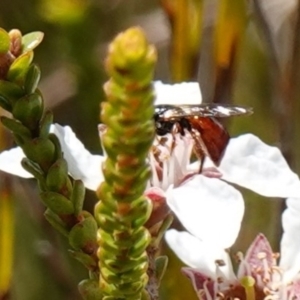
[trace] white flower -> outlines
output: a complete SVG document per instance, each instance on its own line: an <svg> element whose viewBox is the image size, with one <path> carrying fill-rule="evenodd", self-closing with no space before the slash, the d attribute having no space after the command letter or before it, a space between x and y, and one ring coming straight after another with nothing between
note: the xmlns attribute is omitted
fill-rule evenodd
<svg viewBox="0 0 300 300"><path fill-rule="evenodd" d="M168 139L165 143L157 143L159 167L152 162L153 172L153 185L158 186L165 190L168 204L181 222L187 231L170 230L166 234L166 240L178 257L190 267L184 271L191 279L200 299L206 300L215 299L218 292L223 293L225 300L227 296L243 299L240 293L245 296L245 288L254 288L244 282L242 287L239 281L246 276L252 275L258 283L261 291L264 287L272 294L280 286L280 294L269 299L285 299L294 293L296 284L292 289L287 289L285 284L300 271L300 243L293 232L300 227L300 222L297 216L298 211L290 208L283 216L283 225L285 232L282 241L282 258L279 266L285 272L280 277L274 275L272 284L266 286L261 283L268 279L259 274L254 273L254 268L265 266L266 277L275 266L274 259L265 261L259 255L265 250L271 257L271 249L263 236L259 235L250 248L246 256L242 261L238 276L234 274L228 253L225 249L230 247L234 243L239 231L244 211L244 203L241 193L226 182L236 184L268 197L276 197L289 198L288 203L298 204L300 211L300 182L298 176L292 172L278 148L269 146L252 134L246 134L230 140L220 165L216 169L222 176L215 176L216 172L210 178L202 174L197 174L199 163L189 164L189 160L179 155L190 155L190 141L187 136L183 137L175 135L173 146ZM212 166L212 162L208 158L204 166L204 170ZM289 246L293 240L294 247ZM262 295L257 295L257 300L265 298L258 298ZM295 229L287 230L288 226ZM254 254L259 256L254 258Z"/></svg>
<svg viewBox="0 0 300 300"><path fill-rule="evenodd" d="M207 177L201 174L197 174L180 186L169 190L167 200L170 207L187 230L182 232L171 230L166 233L166 239L170 247L184 263L201 273L202 283L207 283L207 279L218 282L223 282L214 289L209 289L211 295L212 291L223 291L236 284L236 279L227 253L225 249L230 247L234 242L238 234L244 211L244 202L240 192L225 182L225 180L245 187L265 196L276 197L295 197L300 198L300 182L297 175L290 170L282 155L278 149L267 145L251 134L247 134L231 139L221 164L217 169L224 175L220 179ZM189 169L197 170L197 164L189 165ZM203 296L204 285L199 293ZM195 274L188 271L189 276ZM222 264L215 263L221 260ZM219 277L225 280L219 281Z"/></svg>
<svg viewBox="0 0 300 300"><path fill-rule="evenodd" d="M241 253L238 255L240 262L237 275L234 274L229 256L227 252L210 244L206 243L186 232L178 232L174 230L167 231L167 240L177 254L189 267L185 267L182 271L191 281L199 299L203 300L222 299L237 299L242 300L246 299L267 300L300 300L300 244L299 240L300 230L300 223L299 219L300 211L300 198L289 198L287 201L287 207L282 216L282 223L284 231L281 242L280 253L280 262L278 263L279 254L273 253L270 245L267 239L261 234L258 235L249 248L244 258Z"/></svg>
<svg viewBox="0 0 300 300"><path fill-rule="evenodd" d="M193 139L187 133L184 137L177 133L174 138L170 134L155 141L152 152L149 157L153 175L148 186L159 188L164 194L169 206L179 219L188 232L169 231L166 236L168 243L184 262L194 267L201 265L209 274L227 274L231 279L231 269L228 264L215 266L215 260L227 261L227 254L224 250L233 244L239 231L244 212L244 202L241 193L227 182L234 183L252 190L262 195L272 197L279 197L300 198L300 183L297 175L291 171L280 152L277 148L268 146L253 135L247 134L231 139L220 166L211 168L211 163L207 158L203 174L198 174L199 163L190 164L190 157L193 145ZM61 143L64 156L68 163L70 175L76 179L82 179L87 188L95 190L103 179L101 164L104 157L90 154L76 137L69 127L64 127L56 124L51 127L51 132L57 135ZM180 104L187 99L194 103L202 101L199 86L194 83L185 83L177 86L175 94L170 86L165 89L163 85L155 83L157 95L156 104L164 104L167 96L172 104ZM21 168L20 162L24 153L18 148L0 153L0 169L13 174L24 177L31 176ZM184 93L180 93L180 86L182 86Z"/></svg>
<svg viewBox="0 0 300 300"><path fill-rule="evenodd" d="M169 105L192 104L199 104L202 102L202 98L201 93L198 82L185 82L169 85L171 84L165 84L160 81L155 81L154 83L155 95L156 93L155 105L159 105L164 104Z"/></svg>
<svg viewBox="0 0 300 300"><path fill-rule="evenodd" d="M298 176L292 172L278 148L269 146L250 133L231 139L218 169L220 176L213 172L212 178L199 174L194 175L199 169L199 163L191 164L185 159L191 154L191 141L187 136L183 137L176 135L173 141L174 145L168 140L162 145L158 142L156 146L159 154L155 161L153 154L150 158L154 176L152 184L166 190L166 194L168 205L177 216L187 231L169 230L166 234L166 240L181 260L191 267L184 269L184 273L192 280L195 289L200 299L205 300L216 299L218 293L220 299L226 299L230 297L238 299L245 299L245 289L253 289L253 285L244 281L242 286L240 281L251 275L256 279L256 300L265 299L263 289L271 295L268 299L300 299L300 280L295 276L300 270L300 244L299 240L300 228L299 214L300 210L300 183ZM275 258L267 241L262 235L258 236L249 249L246 258L242 260L238 275L234 274L229 256L225 249L230 247L234 242L238 234L244 211L244 202L240 192L225 182L234 183L267 197L275 197L290 198L287 203L289 208L283 216L284 233L281 244L282 256L278 269ZM205 170L212 166L212 162L206 159ZM181 104L180 98L176 98L176 104ZM257 269L263 270L263 274L257 273ZM292 286L286 285L293 279ZM160 161L160 166L154 163ZM183 180L191 175L187 181ZM299 207L297 211L294 206Z"/></svg>
<svg viewBox="0 0 300 300"><path fill-rule="evenodd" d="M280 266L284 263L285 277L294 277L293 267L300 272L300 243L295 234L291 237L291 232L297 230L300 235L300 223L299 219L300 206L300 182L298 176L290 170L282 155L278 149L267 145L251 134L246 134L230 140L221 164L217 169L224 175L219 179L206 177L201 174L196 175L191 179L181 186L170 190L167 199L169 205L187 230L182 232L171 230L166 233L166 239L169 245L181 260L192 268L184 271L191 279L200 299L214 299L217 292L229 291L229 287L241 286L232 270L228 254L225 250L233 244L238 234L244 211L244 203L241 193L224 181L228 181L248 188L262 195L272 197L289 197L288 204L291 203L299 209L291 208L283 215L285 234L282 240L282 248L286 249L284 253L291 252L288 256L283 254ZM190 170L197 170L197 163L189 166ZM290 246L291 241L296 245L296 249ZM203 294L210 295L210 297L205 298ZM242 273L239 278L243 277L246 273ZM291 227L295 229L285 230ZM207 287L213 282L213 286Z"/></svg>
<svg viewBox="0 0 300 300"><path fill-rule="evenodd" d="M230 247L235 240L240 228L240 224L244 213L244 202L241 193L230 185L225 182L226 181L237 184L252 190L264 196L275 197L291 197L300 198L300 182L298 176L290 170L282 155L278 149L267 145L261 141L255 136L250 134L246 134L230 140L228 147L221 163L217 170L222 174L221 178L210 178L201 174L196 174L181 185L168 190L167 195L168 204L186 229L194 236L202 241L219 247L223 249ZM198 168L198 164L191 164L187 169L196 171Z"/></svg>

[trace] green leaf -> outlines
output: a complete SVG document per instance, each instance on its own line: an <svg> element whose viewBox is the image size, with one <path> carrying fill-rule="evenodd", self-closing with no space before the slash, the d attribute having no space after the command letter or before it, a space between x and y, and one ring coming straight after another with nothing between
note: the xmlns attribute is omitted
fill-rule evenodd
<svg viewBox="0 0 300 300"><path fill-rule="evenodd" d="M41 73L39 68L37 65L33 64L34 65L31 65L26 75L24 86L26 93L29 94L34 93L36 90L40 79Z"/></svg>
<svg viewBox="0 0 300 300"><path fill-rule="evenodd" d="M97 245L96 237L97 233L97 224L93 216L90 216L85 219L74 226L71 230L69 234L69 242L72 247L76 250L81 250L85 252L86 253L93 254Z"/></svg>
<svg viewBox="0 0 300 300"><path fill-rule="evenodd" d="M63 153L62 151L60 142L58 138L54 133L50 133L49 136L49 140L54 144L55 150L55 156L57 159L62 158L63 158Z"/></svg>
<svg viewBox="0 0 300 300"><path fill-rule="evenodd" d="M14 83L8 81L0 80L0 94L3 98L8 99L11 105L14 105L15 102L24 95L24 90L18 85Z"/></svg>
<svg viewBox="0 0 300 300"><path fill-rule="evenodd" d="M41 192L40 195L43 203L50 209L55 213L59 215L64 215L73 214L74 210L72 202L61 194L53 192Z"/></svg>
<svg viewBox="0 0 300 300"><path fill-rule="evenodd" d="M43 116L40 122L40 130L39 134L41 138L48 138L50 130L50 127L53 122L53 115L51 111L47 110Z"/></svg>
<svg viewBox="0 0 300 300"><path fill-rule="evenodd" d="M63 191L63 195L67 195L71 192L70 191L72 188L70 180L68 176L68 168L66 160L63 158L59 158L61 159L57 159L55 163L51 166L49 170L46 179L46 183L49 190L56 191Z"/></svg>
<svg viewBox="0 0 300 300"><path fill-rule="evenodd" d="M99 300L103 299L102 293L101 293L98 281L89 279L87 279L82 281L81 281L78 286L79 291L84 300Z"/></svg>
<svg viewBox="0 0 300 300"><path fill-rule="evenodd" d="M35 138L33 139L25 142L22 146L22 148L26 156L31 160L39 164L43 171L48 171L51 165L54 163L55 159L55 147L53 143L48 139L39 138Z"/></svg>
<svg viewBox="0 0 300 300"><path fill-rule="evenodd" d="M28 141L32 138L30 130L18 121L14 119L13 119L3 116L1 119L2 124L8 129L13 132L14 136L15 135L21 136L23 141Z"/></svg>
<svg viewBox="0 0 300 300"><path fill-rule="evenodd" d="M13 117L22 122L23 125L32 130L36 128L42 116L43 112L43 101L42 97L38 94L37 93L33 93L25 96L19 99L14 106L12 111Z"/></svg>
<svg viewBox="0 0 300 300"><path fill-rule="evenodd" d="M43 170L41 170L40 166L27 158L23 158L21 162L22 167L27 171L32 174L35 178L39 180L43 180L44 182L44 174Z"/></svg>
<svg viewBox="0 0 300 300"><path fill-rule="evenodd" d="M71 197L71 201L73 202L74 206L74 212L76 216L79 216L82 210L85 198L85 188L83 182L80 180L74 180L73 187L73 189Z"/></svg>
<svg viewBox="0 0 300 300"><path fill-rule="evenodd" d="M7 76L7 80L21 84L23 84L24 83L27 72L31 62L32 62L34 56L33 51L28 51L20 56L13 62L8 71Z"/></svg>
<svg viewBox="0 0 300 300"><path fill-rule="evenodd" d="M32 32L27 34L22 37L22 53L25 53L32 50L38 46L42 41L44 36L44 33L39 31L35 32Z"/></svg>
<svg viewBox="0 0 300 300"><path fill-rule="evenodd" d="M97 263L95 259L93 259L93 257L80 251L68 250L72 257L74 258L83 264L86 268L90 270L94 270L97 269Z"/></svg>
<svg viewBox="0 0 300 300"><path fill-rule="evenodd" d="M48 208L45 212L44 215L48 222L57 230L62 234L67 237L68 237L68 231L64 224L58 216L52 211Z"/></svg>
<svg viewBox="0 0 300 300"><path fill-rule="evenodd" d="M7 32L2 28L0 28L0 54L4 54L8 52L10 47L10 38Z"/></svg>
<svg viewBox="0 0 300 300"><path fill-rule="evenodd" d="M12 109L12 107L9 100L4 96L0 94L0 106L5 110L10 112Z"/></svg>

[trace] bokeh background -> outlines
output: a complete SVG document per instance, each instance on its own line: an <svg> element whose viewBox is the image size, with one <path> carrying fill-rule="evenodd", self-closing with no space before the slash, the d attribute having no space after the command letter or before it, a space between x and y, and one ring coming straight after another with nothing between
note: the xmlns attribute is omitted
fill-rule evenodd
<svg viewBox="0 0 300 300"><path fill-rule="evenodd" d="M237 103L252 106L255 113L250 117L226 119L226 125L232 136L252 131L267 143L280 147L293 169L300 173L300 127L299 78L300 12L297 0L157 0L153 1L139 0L0 0L0 26L7 30L18 28L24 33L40 30L46 34L44 40L35 52L35 62L39 64L42 71L42 79L40 87L46 101L46 105L54 111L55 122L65 125L70 125L89 150L94 153L101 153L97 130L99 119L99 104L103 99L102 85L107 79L104 69L104 61L108 44L116 34L132 26L141 26L158 51L158 59L155 78L167 82L177 82L189 80L200 81L204 102ZM39 200L37 188L34 181L19 179L0 174L12 193L0 192L0 253L2 257L0 268L0 300L54 300L81 299L77 291L78 282L87 277L86 270L76 261L69 256L67 243L43 218L44 209ZM245 251L258 232L262 232L269 238L274 250L278 250L281 233L281 214L284 207L284 201L277 199L268 200L243 189L246 205L246 212L240 236L232 251ZM170 263L161 288L161 300L196 299L189 282L180 272L181 264L164 244L161 250L170 256ZM1 149L12 146L11 136L1 128ZM92 211L96 199L94 193L88 192L86 208Z"/></svg>

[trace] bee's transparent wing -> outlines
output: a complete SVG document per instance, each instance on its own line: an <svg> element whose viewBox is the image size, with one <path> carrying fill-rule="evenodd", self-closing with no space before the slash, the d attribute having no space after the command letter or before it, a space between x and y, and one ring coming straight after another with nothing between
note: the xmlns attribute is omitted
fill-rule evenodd
<svg viewBox="0 0 300 300"><path fill-rule="evenodd" d="M189 117L193 116L210 117L215 117L219 118L233 116L244 115L248 115L253 113L252 108L246 106L234 105L207 104L201 104L197 105L190 105L170 106L166 108L163 114L163 118L172 118Z"/></svg>

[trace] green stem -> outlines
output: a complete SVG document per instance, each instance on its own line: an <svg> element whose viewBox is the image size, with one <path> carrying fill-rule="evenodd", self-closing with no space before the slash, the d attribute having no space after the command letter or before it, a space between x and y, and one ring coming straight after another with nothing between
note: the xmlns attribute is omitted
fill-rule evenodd
<svg viewBox="0 0 300 300"><path fill-rule="evenodd" d="M1 79L0 84L0 105L12 114L12 118L2 117L1 121L12 133L17 144L21 147L27 158L22 161L23 167L37 179L39 185L41 199L46 208L45 217L53 226L67 237L72 248L72 255L87 267L94 276L99 275L97 252L98 247L96 239L97 224L93 216L82 209L85 193L85 189L82 182L73 180L68 174L68 166L63 154L58 138L49 132L52 121L52 113L44 111L44 102L42 94L37 88L40 78L40 70L36 65L31 64L33 57L33 50L42 40L43 34L39 32L33 32L22 37L21 33L15 30L9 34L0 29L0 43L3 51L7 51L8 57L14 57L13 61L8 61L0 66ZM85 292L84 298L92 300L89 291ZM5 43L9 37L9 44Z"/></svg>
<svg viewBox="0 0 300 300"><path fill-rule="evenodd" d="M99 201L95 209L95 216L99 225L99 247L100 287L105 299L140 299L148 280L147 272L148 260L146 250L151 238L147 229L143 226L149 217L151 210L151 206L147 198L143 196L150 174L147 158L154 136L154 127L153 116L154 110L153 101L152 80L156 58L156 52L153 46L148 45L143 33L139 28L132 28L117 36L110 46L105 68L111 77L104 87L108 100L102 104L102 120L107 126L107 131L103 134L102 143L107 154L107 159L102 167L105 179L98 191Z"/></svg>

